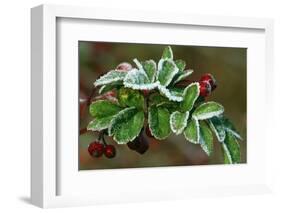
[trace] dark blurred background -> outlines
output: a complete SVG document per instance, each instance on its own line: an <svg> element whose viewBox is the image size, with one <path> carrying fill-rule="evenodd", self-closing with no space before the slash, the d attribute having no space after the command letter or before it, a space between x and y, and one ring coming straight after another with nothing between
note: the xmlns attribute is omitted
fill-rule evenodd
<svg viewBox="0 0 281 213"><path fill-rule="evenodd" d="M194 70L194 73L190 76L190 80L199 80L201 75L205 73L210 73L214 75L217 81L218 87L207 99L219 102L225 107L225 113L233 122L240 133L244 140L240 143L242 155L242 163L246 163L246 117L247 113L246 80L247 72L246 68L247 62L247 50L243 48L184 46L171 45L173 50L175 59L182 59L186 61L186 68ZM79 136L79 170L100 169L127 168L144 167L169 166L223 164L223 157L219 143L214 136L214 151L213 155L209 157L204 153L199 145L195 145L186 141L183 135L179 136L172 134L168 139L161 141L150 139L150 148L145 154L141 155L136 152L131 150L125 145L118 145L107 136L106 140L117 148L117 154L115 158L109 160L105 157L97 158L92 158L88 153L87 148L90 143L97 138L97 134L88 132ZM158 62L166 45L115 43L93 42L79 41L79 73L80 99L86 99L90 95L93 88L93 82L101 75L113 69L121 62L128 62L134 65L132 61L135 57L141 61L143 60L152 59ZM80 114L80 129L85 128L91 119L85 107L84 113Z"/></svg>

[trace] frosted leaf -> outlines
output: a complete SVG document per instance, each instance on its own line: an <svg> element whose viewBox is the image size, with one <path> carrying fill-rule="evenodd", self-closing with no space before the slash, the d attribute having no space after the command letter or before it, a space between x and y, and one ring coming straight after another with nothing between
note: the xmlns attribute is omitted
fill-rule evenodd
<svg viewBox="0 0 281 213"><path fill-rule="evenodd" d="M173 82L173 84L175 84L191 75L194 71L190 69L189 70L181 71L177 73L174 77Z"/></svg>
<svg viewBox="0 0 281 213"><path fill-rule="evenodd" d="M213 138L212 133L207 124L203 121L202 121L199 123L200 127L200 135L199 142L201 146L201 147L209 157L213 151Z"/></svg>
<svg viewBox="0 0 281 213"><path fill-rule="evenodd" d="M158 83L158 88L161 93L171 101L181 102L183 99L181 96L176 96L175 94L171 93L171 91L165 87L159 84Z"/></svg>
<svg viewBox="0 0 281 213"><path fill-rule="evenodd" d="M212 130L215 134L219 142L223 142L225 139L226 134L225 131L223 124L220 119L216 116L209 119L209 123Z"/></svg>
<svg viewBox="0 0 281 213"><path fill-rule="evenodd" d="M202 120L212 118L212 117L221 115L224 111L224 110L223 106L215 102L211 101L202 104L196 108L192 115L195 119Z"/></svg>
<svg viewBox="0 0 281 213"><path fill-rule="evenodd" d="M225 163L232 164L236 163L240 163L241 161L240 146L235 136L233 135L229 132L227 132L226 135L224 142L222 144L223 151L224 155L224 159Z"/></svg>
<svg viewBox="0 0 281 213"><path fill-rule="evenodd" d="M150 83L148 77L143 69L137 70L139 69L132 69L126 76L124 79L124 86L130 88L137 90L151 90L157 87L159 83L159 82Z"/></svg>
<svg viewBox="0 0 281 213"><path fill-rule="evenodd" d="M171 47L169 46L165 47L165 48L162 54L162 59L173 59L173 52Z"/></svg>
<svg viewBox="0 0 281 213"><path fill-rule="evenodd" d="M197 144L199 143L200 133L199 125L199 121L193 118L191 119L187 122L187 123L186 127L184 131L184 135L186 139L187 140L192 143Z"/></svg>
<svg viewBox="0 0 281 213"><path fill-rule="evenodd" d="M170 122L170 113L168 109L163 107L150 106L148 109L148 120L149 128L153 136L157 139L162 140L166 138L170 135L171 131L170 125L169 120Z"/></svg>
<svg viewBox="0 0 281 213"><path fill-rule="evenodd" d="M168 86L171 82L172 81L174 76L178 73L179 69L176 65L173 60L169 59L163 60L165 59L160 59L159 63L158 64L157 79L160 83L160 84L164 86Z"/></svg>
<svg viewBox="0 0 281 213"><path fill-rule="evenodd" d="M95 86L99 86L109 84L113 82L122 81L125 77L127 74L127 72L122 72L114 70L110 71L96 80L94 84Z"/></svg>
<svg viewBox="0 0 281 213"><path fill-rule="evenodd" d="M108 130L110 136L113 136L113 139L119 144L125 144L129 142L134 140L140 133L144 123L144 112L140 111L134 107L130 107L122 110L116 115L115 115L110 124Z"/></svg>
<svg viewBox="0 0 281 213"><path fill-rule="evenodd" d="M171 130L177 135L181 134L186 126L189 115L189 112L182 113L178 111L176 111L172 113L170 117L170 122Z"/></svg>

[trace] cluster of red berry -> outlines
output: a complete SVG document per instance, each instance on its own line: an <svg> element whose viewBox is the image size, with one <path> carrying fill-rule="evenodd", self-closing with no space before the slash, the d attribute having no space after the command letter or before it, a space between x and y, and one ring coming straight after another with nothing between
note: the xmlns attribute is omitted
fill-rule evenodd
<svg viewBox="0 0 281 213"><path fill-rule="evenodd" d="M208 73L203 75L202 75L199 82L200 88L200 96L205 97L207 97L217 86L215 78L210 74Z"/></svg>
<svg viewBox="0 0 281 213"><path fill-rule="evenodd" d="M88 147L88 151L91 156L96 158L100 157L104 154L107 158L111 158L115 157L116 153L116 150L114 146L112 145L110 145L104 144L99 141L95 141L91 143L90 143Z"/></svg>

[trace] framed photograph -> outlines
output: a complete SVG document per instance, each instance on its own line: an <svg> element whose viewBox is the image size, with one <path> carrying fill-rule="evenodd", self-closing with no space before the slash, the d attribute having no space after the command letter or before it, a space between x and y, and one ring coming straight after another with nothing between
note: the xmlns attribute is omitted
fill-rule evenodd
<svg viewBox="0 0 281 213"><path fill-rule="evenodd" d="M41 207L49 207L87 205L103 203L134 202L149 200L181 199L191 197L236 195L271 192L270 145L273 134L269 124L273 116L273 104L270 93L273 87L269 80L273 77L273 21L269 19L205 16L200 16L185 14L165 14L157 11L153 13L145 11L116 11L109 9L43 5L31 9L32 73L32 130L31 195L32 203Z"/></svg>

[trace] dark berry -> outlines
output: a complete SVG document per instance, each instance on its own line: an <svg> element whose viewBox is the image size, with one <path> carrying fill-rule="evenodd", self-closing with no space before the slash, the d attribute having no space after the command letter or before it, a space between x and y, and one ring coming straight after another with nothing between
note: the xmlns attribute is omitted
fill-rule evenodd
<svg viewBox="0 0 281 213"><path fill-rule="evenodd" d="M115 157L116 153L116 150L114 146L112 145L106 145L104 150L104 154L107 158L111 158Z"/></svg>
<svg viewBox="0 0 281 213"><path fill-rule="evenodd" d="M120 63L116 68L116 70L120 71L121 72L126 72L131 70L132 69L132 65L126 62L122 62L124 63Z"/></svg>
<svg viewBox="0 0 281 213"><path fill-rule="evenodd" d="M208 81L211 86L211 91L213 91L217 86L215 78L209 73L202 75L200 79L200 81Z"/></svg>
<svg viewBox="0 0 281 213"><path fill-rule="evenodd" d="M127 143L127 146L131 149L139 153L139 154L143 154L148 150L149 146L149 142L145 136L142 133L131 142Z"/></svg>
<svg viewBox="0 0 281 213"><path fill-rule="evenodd" d="M96 157L101 157L104 152L104 145L98 141L93 141L95 142L90 143L88 147L88 151L91 156Z"/></svg>
<svg viewBox="0 0 281 213"><path fill-rule="evenodd" d="M204 97L208 96L211 92L211 86L209 82L207 81L201 81L199 82L200 88L200 96Z"/></svg>
<svg viewBox="0 0 281 213"><path fill-rule="evenodd" d="M153 136L150 129L148 125L147 124L145 131L147 136L149 137L153 137Z"/></svg>

